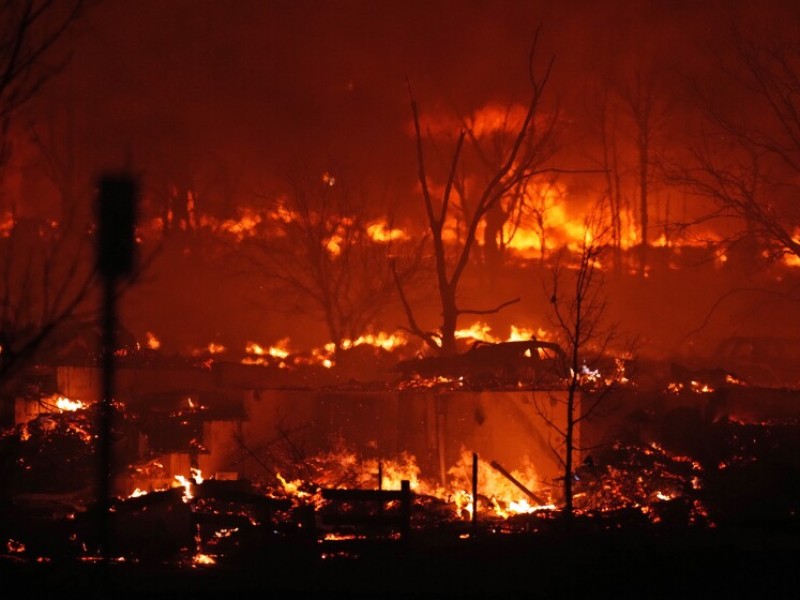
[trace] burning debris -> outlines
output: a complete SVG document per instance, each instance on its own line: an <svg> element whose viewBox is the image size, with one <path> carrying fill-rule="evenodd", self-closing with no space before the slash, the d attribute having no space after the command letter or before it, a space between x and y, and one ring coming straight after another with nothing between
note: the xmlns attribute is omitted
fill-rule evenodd
<svg viewBox="0 0 800 600"><path fill-rule="evenodd" d="M615 441L584 453L574 476L574 514L570 525L563 519L562 483L515 445L513 452L476 454L471 447L423 446L433 452L390 451L377 426L366 432L366 444L345 425L353 415L372 411L363 390L318 395L278 390L249 401L231 424L238 451L221 463L214 456L221 438L210 424L223 415L224 394L144 394L117 406L115 497L111 503L108 550L113 584L141 590L140 573L170 573L181 589L293 588L382 590L383 583L370 579L373 567L401 568L458 581L467 564L477 579L509 578L531 560L547 565L554 555L575 558L576 544L588 566L610 552L622 556L699 535L745 527L781 528L795 525L800 502L800 428L796 420L762 421L707 417L696 406L650 412L644 428L618 431ZM62 395L45 396L41 413L0 437L0 454L6 479L0 523L0 566L69 565L75 570L103 564L99 515L94 491L96 404ZM466 438L478 445L488 432L479 421L499 428L497 407L519 410L530 404L510 402L535 392L455 392L451 390L405 390L396 398L383 395L374 400L384 414L391 405L421 417L428 409L437 413L425 437L454 436L467 415L480 434ZM323 451L305 443L304 428L283 416L278 433L261 446L246 431L249 418L262 430L268 421L247 406L258 403L299 408L308 402L328 417L321 422L334 435ZM661 399L706 401L717 392L662 390ZM642 393L635 387L622 385L615 392ZM311 426L311 440L320 436L319 424ZM217 465L207 472L196 465Z"/></svg>
<svg viewBox="0 0 800 600"><path fill-rule="evenodd" d="M373 539L378 529L388 540L397 535L426 535L426 531L466 531L477 522L483 530L509 534L545 530L558 512L560 486L554 481L542 481L532 464L521 470L507 470L501 463L480 458L463 449L459 460L448 470L446 483L426 479L412 454L403 454L395 458L365 458L349 448L313 455L300 462L270 465L271 474L256 481L204 478L199 470L168 480L162 464L152 459L132 469L152 482L147 490L138 489L112 503L114 556L135 561L194 561L201 564L224 562L255 545L308 544L314 540ZM725 420L705 425L703 445L694 446L672 435L665 419L660 443L620 442L589 455L575 472L575 518L629 523L633 514L641 515L637 526L669 524L674 527L715 527L739 518L791 519L799 503L797 450L800 440L797 423L753 423ZM96 552L96 523L91 489L94 477L92 408L61 402L74 410L43 414L3 436L3 455L9 483L3 533L6 552L19 558L53 560L63 554L90 559ZM753 513L731 508L731 490L752 504Z"/></svg>

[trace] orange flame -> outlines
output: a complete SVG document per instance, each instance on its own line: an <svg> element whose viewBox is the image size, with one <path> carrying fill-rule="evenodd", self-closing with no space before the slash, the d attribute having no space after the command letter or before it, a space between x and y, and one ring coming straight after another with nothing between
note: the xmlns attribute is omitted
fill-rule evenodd
<svg viewBox="0 0 800 600"><path fill-rule="evenodd" d="M547 341L552 341L552 334L543 328L539 328L535 329L523 326L511 325L509 334L505 337L496 335L492 333L492 327L484 322L478 321L465 328L460 329L455 332L456 339L468 339L490 343L499 343L505 341L522 341L531 339L535 339Z"/></svg>
<svg viewBox="0 0 800 600"><path fill-rule="evenodd" d="M384 220L379 220L369 223L367 226L367 233L372 240L378 242L388 242L398 240L407 240L411 236L404 230L390 227L388 223Z"/></svg>
<svg viewBox="0 0 800 600"><path fill-rule="evenodd" d="M5 238L10 237L13 230L16 225L16 220L11 212L4 212L0 217L0 237Z"/></svg>
<svg viewBox="0 0 800 600"><path fill-rule="evenodd" d="M262 217L252 208L245 207L239 209L239 219L235 220L231 219L223 221L220 226L220 230L232 234L239 242L246 237L251 237L255 235L258 226L262 221Z"/></svg>
<svg viewBox="0 0 800 600"><path fill-rule="evenodd" d="M161 343L159 339L152 332L148 331L145 335L146 335L146 347L152 350L157 350L161 347Z"/></svg>

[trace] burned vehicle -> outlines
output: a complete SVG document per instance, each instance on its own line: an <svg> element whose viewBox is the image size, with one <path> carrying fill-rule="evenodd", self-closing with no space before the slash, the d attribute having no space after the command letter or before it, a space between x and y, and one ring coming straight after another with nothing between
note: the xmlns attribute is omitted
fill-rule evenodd
<svg viewBox="0 0 800 600"><path fill-rule="evenodd" d="M687 379L701 380L717 387L721 387L731 381L737 381L753 386L773 388L798 388L800 384L800 340L789 338L762 336L731 336L722 340L710 356L697 359L674 367L675 375Z"/></svg>
<svg viewBox="0 0 800 600"><path fill-rule="evenodd" d="M722 341L712 357L718 361L719 365L750 384L765 387L797 387L800 382L800 340L787 338L759 336L754 337L734 336Z"/></svg>
<svg viewBox="0 0 800 600"><path fill-rule="evenodd" d="M395 368L403 379L444 377L450 379L457 379L469 385L492 386L523 385L542 388L561 387L567 375L567 358L562 348L556 343L532 339L528 340L491 343L477 340L466 352L450 356L433 356L409 359L400 361Z"/></svg>

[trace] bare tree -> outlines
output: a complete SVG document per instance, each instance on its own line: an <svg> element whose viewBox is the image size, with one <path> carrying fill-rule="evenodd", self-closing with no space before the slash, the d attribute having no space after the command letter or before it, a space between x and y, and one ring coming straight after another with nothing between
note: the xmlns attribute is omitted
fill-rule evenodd
<svg viewBox="0 0 800 600"><path fill-rule="evenodd" d="M635 142L638 158L639 214L640 250L640 274L644 276L647 270L648 262L647 252L649 241L649 197L652 166L652 140L655 118L654 110L655 106L654 88L652 79L643 77L642 72L637 72L632 84L623 89L621 95L634 124L635 134Z"/></svg>
<svg viewBox="0 0 800 600"><path fill-rule="evenodd" d="M3 161L8 158L7 138L12 116L39 92L46 83L62 69L65 63L63 59L54 62L51 51L80 13L84 4L83 0L7 0L0 5L0 137Z"/></svg>
<svg viewBox="0 0 800 600"><path fill-rule="evenodd" d="M531 92L523 117L497 162L489 158L480 145L480 138L463 127L457 137L440 199L435 201L428 173L418 106L409 84L418 160L418 173L435 263L438 298L441 305L441 323L435 332L421 328L400 280L397 285L406 313L409 332L423 340L428 347L443 355L452 355L457 351L455 334L459 317L465 314L488 314L497 312L520 299L511 299L489 309L462 308L458 301L458 291L461 279L470 261L472 251L477 242L477 232L480 224L496 210L499 204L541 171L541 163L548 155L555 124L555 113L544 118L540 115L546 86L554 63L551 57L540 75L533 70L538 33L532 46L529 62L529 73ZM467 139L477 154L485 157L485 164L494 166L487 181L481 185L474 197L468 196L462 172L462 153ZM458 210L462 225L457 239L449 243L445 234L446 226L455 220ZM490 218L489 222L496 235L496 219ZM501 207L500 220L506 218Z"/></svg>
<svg viewBox="0 0 800 600"><path fill-rule="evenodd" d="M529 167L532 176L519 178L497 201L493 202L481 219L484 226L481 240L484 264L490 276L496 275L502 265L505 251L517 233L522 222L532 220L541 225L544 208L541 195L534 190L537 177L545 172L549 174L548 180L542 182L545 186L550 183L556 169L540 169L557 151L555 136L558 110L553 110L547 117L547 121L540 124L537 135L528 139L526 143L537 146L525 148L525 153L531 160ZM476 190L479 195L502 167L515 142L521 125L526 115L526 107L519 104L507 106L501 113L499 107L487 106L488 118L479 111L462 122L462 129L470 143L466 149L473 160L468 160L467 152L462 152L461 167L453 181L463 224L469 223L472 218L472 195ZM466 180L483 176L483 181L471 187ZM495 121L487 127L485 120ZM545 231L541 228L542 237Z"/></svg>
<svg viewBox="0 0 800 600"><path fill-rule="evenodd" d="M85 229L76 239L65 234L65 223L19 221L13 206L0 240L0 277L2 284L0 295L0 386L5 386L17 369L30 359L59 325L69 318L85 298L91 287L91 274L79 277L85 263L80 259L88 241ZM43 87L65 64L63 59L53 60L53 49L80 13L84 3L79 0L65 2L26 0L10 0L0 5L0 166L5 166L11 150L8 140L12 120L23 106L40 92ZM64 256L71 256L71 261L64 261Z"/></svg>
<svg viewBox="0 0 800 600"><path fill-rule="evenodd" d="M586 109L592 127L600 145L599 156L595 161L603 172L605 188L603 193L608 204L610 221L610 243L613 249L615 273L619 274L622 264L623 224L623 215L630 210L623 186L623 168L619 141L620 129L619 109L614 95L605 81L594 86L587 95L589 99Z"/></svg>
<svg viewBox="0 0 800 600"><path fill-rule="evenodd" d="M94 280L94 270L91 265L91 239L86 231L82 232L41 221L25 221L16 223L8 236L0 240L0 277L2 281L2 293L0 297L0 385L6 384L18 370L34 355L57 328L75 316L76 311L88 297Z"/></svg>
<svg viewBox="0 0 800 600"><path fill-rule="evenodd" d="M746 35L736 34L735 39L736 63L723 69L727 82L739 100L735 106L725 106L708 98L702 89L698 89L705 118L705 127L699 140L691 149L691 164L687 167L672 167L669 173L674 181L686 185L691 192L711 200L713 208L686 225L691 225L710 220L738 221L743 226L729 236L730 241L749 240L754 259L757 251L774 261L788 254L800 256L799 232L800 210L796 201L800 171L800 39L774 35L766 42L755 34Z"/></svg>
<svg viewBox="0 0 800 600"><path fill-rule="evenodd" d="M563 343L568 363L565 370L568 374L565 400L552 396L549 407L538 401L535 406L539 414L557 434L558 443L552 448L563 467L564 516L571 517L573 513L573 483L575 471L575 453L581 449L576 436L579 424L595 415L602 401L606 396L608 383L601 371L601 363L607 361L607 351L615 332L613 327L607 327L604 321L606 302L600 261L607 250L610 231L605 214L597 208L586 217L580 246L575 256L565 248L552 268L552 280L545 290L550 299L554 321ZM585 399L589 403L580 406ZM592 394L583 394L591 389Z"/></svg>
<svg viewBox="0 0 800 600"><path fill-rule="evenodd" d="M394 238L391 222L384 221L386 212L363 193L351 192L344 178L327 174L310 182L307 177L290 177L287 192L271 196L267 201L269 217L257 235L242 240L234 252L264 281L275 297L280 298L280 308L286 312L318 315L337 351L341 349L343 340L356 338L367 331L379 313L385 310L395 295L394 279L389 267L390 257L402 242ZM403 281L407 280L405 272L399 275Z"/></svg>

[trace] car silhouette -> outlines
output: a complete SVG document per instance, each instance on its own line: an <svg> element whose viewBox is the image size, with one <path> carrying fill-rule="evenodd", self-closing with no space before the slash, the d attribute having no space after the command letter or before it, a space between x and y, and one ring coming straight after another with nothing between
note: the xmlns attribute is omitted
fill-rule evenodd
<svg viewBox="0 0 800 600"><path fill-rule="evenodd" d="M468 382L478 384L501 384L505 385L522 383L548 387L562 383L566 375L567 358L563 350L558 344L534 339L493 343L477 341L465 353L448 356L433 356L403 360L398 363L396 369L404 378L419 377L429 378L433 377L462 378Z"/></svg>

